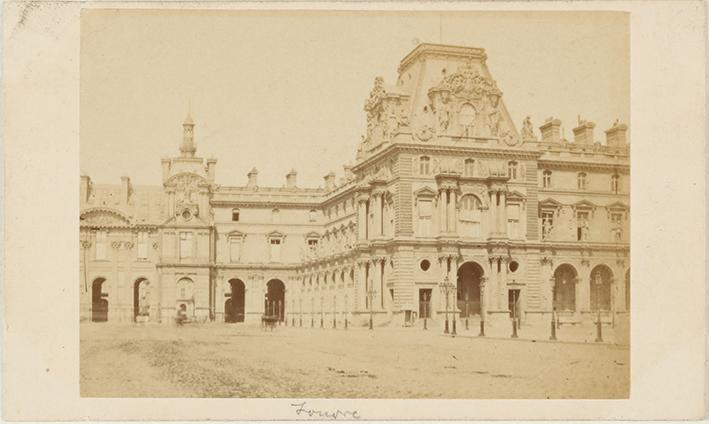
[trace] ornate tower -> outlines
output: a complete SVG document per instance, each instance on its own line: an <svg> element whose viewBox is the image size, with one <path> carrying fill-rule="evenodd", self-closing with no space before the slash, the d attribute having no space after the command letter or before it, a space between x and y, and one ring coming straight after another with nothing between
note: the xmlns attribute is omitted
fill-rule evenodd
<svg viewBox="0 0 709 424"><path fill-rule="evenodd" d="M183 123L183 140L180 147L180 151L183 157L192 158L195 156L196 148L194 141L194 123L190 115L188 115Z"/></svg>

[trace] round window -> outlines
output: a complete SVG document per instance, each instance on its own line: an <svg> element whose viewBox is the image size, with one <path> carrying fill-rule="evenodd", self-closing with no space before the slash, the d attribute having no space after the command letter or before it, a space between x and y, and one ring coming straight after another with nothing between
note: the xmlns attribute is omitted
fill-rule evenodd
<svg viewBox="0 0 709 424"><path fill-rule="evenodd" d="M189 220L191 216L191 214L188 210L184 210L186 211L183 211L182 216L185 220Z"/></svg>
<svg viewBox="0 0 709 424"><path fill-rule="evenodd" d="M511 261L509 265L509 270L512 272L516 272L519 267L519 263L516 261Z"/></svg>
<svg viewBox="0 0 709 424"><path fill-rule="evenodd" d="M421 270L426 271L430 268L430 261L426 259L425 259L420 262L420 266Z"/></svg>

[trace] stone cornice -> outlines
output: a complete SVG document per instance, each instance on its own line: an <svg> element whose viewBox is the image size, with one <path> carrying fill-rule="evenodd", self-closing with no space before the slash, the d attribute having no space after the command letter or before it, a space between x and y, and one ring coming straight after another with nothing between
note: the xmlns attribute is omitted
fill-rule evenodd
<svg viewBox="0 0 709 424"><path fill-rule="evenodd" d="M245 201L233 200L211 200L210 205L214 207L229 207L233 208L238 207L267 207L271 208L276 207L286 209L286 208L293 209L298 209L319 208L322 204L322 202L287 202L275 200L263 199L265 200L251 200Z"/></svg>
<svg viewBox="0 0 709 424"><path fill-rule="evenodd" d="M420 57L433 56L456 57L463 59L479 59L484 64L487 58L485 50L481 48L427 43L421 43L402 59L399 66L398 71L400 73L404 71Z"/></svg>
<svg viewBox="0 0 709 424"><path fill-rule="evenodd" d="M614 171L626 173L629 173L630 169L629 164L616 163L606 162L608 163L596 162L573 161L561 160L539 159L538 162L538 169L550 169L593 170Z"/></svg>

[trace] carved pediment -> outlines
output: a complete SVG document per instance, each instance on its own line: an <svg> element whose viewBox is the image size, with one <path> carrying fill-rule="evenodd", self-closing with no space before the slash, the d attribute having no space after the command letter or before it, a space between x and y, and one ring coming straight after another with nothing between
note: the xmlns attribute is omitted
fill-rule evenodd
<svg viewBox="0 0 709 424"><path fill-rule="evenodd" d="M438 194L434 190L428 187L424 187L417 190L413 193L416 198L427 197L434 197Z"/></svg>
<svg viewBox="0 0 709 424"><path fill-rule="evenodd" d="M109 208L92 208L81 213L80 218L80 226L99 227L122 227L131 226L132 224L129 218L121 212L117 210Z"/></svg>

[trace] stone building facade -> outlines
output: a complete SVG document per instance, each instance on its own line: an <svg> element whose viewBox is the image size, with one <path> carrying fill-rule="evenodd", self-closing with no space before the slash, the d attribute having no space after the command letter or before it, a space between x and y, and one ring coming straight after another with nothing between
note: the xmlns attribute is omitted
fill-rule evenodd
<svg viewBox="0 0 709 424"><path fill-rule="evenodd" d="M500 90L488 70L484 49L421 43L400 62L398 80L391 86L378 77L364 105L368 130L360 142L354 165L344 165L341 178L333 172L325 175L322 188L300 188L295 169L287 173L284 187L260 187L256 168L249 171L246 186L226 186L215 183L216 160L197 157L192 118L183 123L183 139L177 157L162 159L162 186L140 186L123 177L120 185L95 185L87 175L80 178L81 319L96 321L172 322L180 308L195 321L258 322L264 314L278 317L288 325L321 326L365 325L372 316L377 325L408 325L425 316L440 323L446 309L494 324L507 321L513 313L524 323L547 322L553 309L563 323L588 323L600 313L605 323L624 318L629 309L629 148L626 125L616 121L606 131L603 143L594 132L595 123L579 119L571 141L564 139L559 119L549 118L536 131L527 117L518 131L508 113ZM441 286L447 282L452 288L448 296Z"/></svg>

